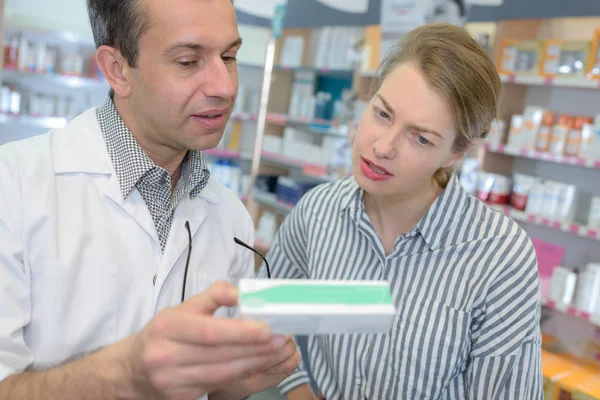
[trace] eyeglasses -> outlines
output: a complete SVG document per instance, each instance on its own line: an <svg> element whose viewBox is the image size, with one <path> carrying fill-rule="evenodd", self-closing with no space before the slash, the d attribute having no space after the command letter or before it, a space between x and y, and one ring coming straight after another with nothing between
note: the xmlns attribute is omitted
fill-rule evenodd
<svg viewBox="0 0 600 400"><path fill-rule="evenodd" d="M189 221L186 221L185 226L188 233L188 252L185 266L183 282L181 298L181 302L183 303L185 299L185 294L189 265L192 249L192 238L190 226ZM266 268L267 272L267 276L269 279L271 278L270 267L266 259L262 254L252 247L242 241L235 236L234 239L235 243L243 247L252 251L259 256L265 263Z"/></svg>
<svg viewBox="0 0 600 400"><path fill-rule="evenodd" d="M265 263L266 268L267 272L267 276L270 280L271 277L270 268L268 263L266 259L262 254L252 247L242 241L236 237L234 237L234 239L235 243L252 251L256 254L261 257L261 258Z"/></svg>

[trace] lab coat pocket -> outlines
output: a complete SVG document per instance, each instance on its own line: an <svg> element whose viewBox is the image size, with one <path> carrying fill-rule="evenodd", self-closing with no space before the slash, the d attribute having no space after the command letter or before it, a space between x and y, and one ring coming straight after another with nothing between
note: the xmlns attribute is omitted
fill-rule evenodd
<svg viewBox="0 0 600 400"><path fill-rule="evenodd" d="M119 285L115 285L118 267L115 261L108 258L97 257L97 262L83 258L74 260L63 260L45 263L43 270L32 283L32 302L36 305L32 310L32 321L44 328L32 330L40 333L40 337L30 339L39 343L38 348L47 349L53 353L52 357L58 356L58 362L74 354L83 354L114 343L117 337L117 322L119 306ZM42 362L51 362L51 356L44 353L37 355Z"/></svg>
<svg viewBox="0 0 600 400"><path fill-rule="evenodd" d="M392 367L400 377L403 387L397 388L408 397L406 398L435 399L439 398L452 379L461 372L468 357L470 346L470 332L471 314L466 311L460 310L440 302L413 294L409 294L400 300L398 310L392 329L392 339L394 348Z"/></svg>
<svg viewBox="0 0 600 400"><path fill-rule="evenodd" d="M224 274L196 271L194 275L193 284L193 295L197 295L202 293L208 289L217 282L222 281L237 286L238 280L234 277ZM220 307L214 314L215 316L222 317L232 316L235 311L235 308L229 307Z"/></svg>

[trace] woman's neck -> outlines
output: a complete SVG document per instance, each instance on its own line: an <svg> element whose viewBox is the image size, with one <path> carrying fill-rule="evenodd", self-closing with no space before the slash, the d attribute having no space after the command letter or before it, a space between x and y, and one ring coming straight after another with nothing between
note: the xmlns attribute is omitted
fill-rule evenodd
<svg viewBox="0 0 600 400"><path fill-rule="evenodd" d="M411 192L399 195L373 195L365 192L364 199L365 210L379 238L382 242L384 246L386 254L392 253L394 242L398 236L410 232L424 216L443 189L433 182Z"/></svg>

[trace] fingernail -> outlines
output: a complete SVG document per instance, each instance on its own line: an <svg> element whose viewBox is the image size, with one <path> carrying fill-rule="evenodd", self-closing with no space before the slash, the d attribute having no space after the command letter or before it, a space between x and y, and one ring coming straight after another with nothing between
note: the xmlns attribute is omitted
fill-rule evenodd
<svg viewBox="0 0 600 400"><path fill-rule="evenodd" d="M286 341L287 340L283 337L281 336L277 336L273 338L272 343L273 347L277 348L281 348L285 345Z"/></svg>

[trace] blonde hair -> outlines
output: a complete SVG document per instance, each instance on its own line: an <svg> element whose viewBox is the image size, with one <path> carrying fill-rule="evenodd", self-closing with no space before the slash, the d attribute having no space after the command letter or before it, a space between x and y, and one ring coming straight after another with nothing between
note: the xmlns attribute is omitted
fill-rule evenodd
<svg viewBox="0 0 600 400"><path fill-rule="evenodd" d="M501 82L494 63L481 47L463 28L445 23L435 23L422 26L408 33L399 44L388 52L372 82L370 93L371 98L378 92L388 75L400 64L411 63L420 69L429 85L440 93L447 101L450 107L458 134L453 147L455 153L466 152L471 144L487 135L497 114L497 106L501 89ZM434 175L435 181L442 187L446 187L453 173L453 168L440 168Z"/></svg>

